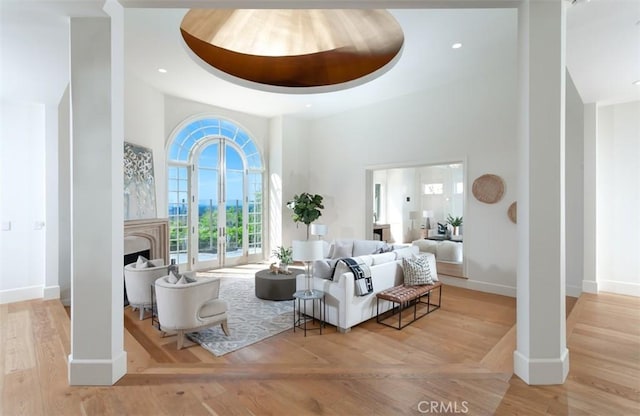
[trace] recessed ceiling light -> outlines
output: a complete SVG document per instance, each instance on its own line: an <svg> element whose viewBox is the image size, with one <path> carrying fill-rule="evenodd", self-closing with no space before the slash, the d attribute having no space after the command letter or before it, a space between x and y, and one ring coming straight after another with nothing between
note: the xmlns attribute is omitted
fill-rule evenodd
<svg viewBox="0 0 640 416"><path fill-rule="evenodd" d="M462 47L462 43L456 42L458 43L453 43L451 47L454 49L458 49Z"/></svg>
<svg viewBox="0 0 640 416"><path fill-rule="evenodd" d="M635 85L639 85L640 87L640 79L636 80L632 83Z"/></svg>
<svg viewBox="0 0 640 416"><path fill-rule="evenodd" d="M304 107L308 108L312 107L312 104L308 103L304 105L306 106Z"/></svg>
<svg viewBox="0 0 640 416"><path fill-rule="evenodd" d="M163 68L158 68L158 72L163 73L167 73L167 70Z"/></svg>

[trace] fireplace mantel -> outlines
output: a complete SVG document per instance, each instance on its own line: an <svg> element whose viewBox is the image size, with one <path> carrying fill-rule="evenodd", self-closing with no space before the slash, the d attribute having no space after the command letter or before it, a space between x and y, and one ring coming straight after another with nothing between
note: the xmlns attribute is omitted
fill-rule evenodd
<svg viewBox="0 0 640 416"><path fill-rule="evenodd" d="M150 249L150 255L151 259L164 258L165 264L169 264L169 250L168 219L159 219L152 219L130 220L124 221L124 237L136 237L145 239L149 241Z"/></svg>

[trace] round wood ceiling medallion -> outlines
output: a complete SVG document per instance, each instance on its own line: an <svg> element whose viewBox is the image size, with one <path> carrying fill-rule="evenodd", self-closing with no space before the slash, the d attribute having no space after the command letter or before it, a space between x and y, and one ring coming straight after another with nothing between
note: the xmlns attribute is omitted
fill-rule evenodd
<svg viewBox="0 0 640 416"><path fill-rule="evenodd" d="M517 223L517 202L513 202L509 207L507 211L508 216L511 221L515 224Z"/></svg>
<svg viewBox="0 0 640 416"><path fill-rule="evenodd" d="M492 204L500 201L504 193L504 182L499 176L491 174L484 174L476 179L473 183L472 192L476 199L485 203Z"/></svg>
<svg viewBox="0 0 640 416"><path fill-rule="evenodd" d="M260 85L291 88L310 87L316 88L334 86L333 90L349 87L355 81L369 80L380 75L397 61L404 42L404 34L399 24L391 14L384 10L251 10L229 9L190 9L182 20L180 30L187 45L196 55L212 67L234 77Z"/></svg>

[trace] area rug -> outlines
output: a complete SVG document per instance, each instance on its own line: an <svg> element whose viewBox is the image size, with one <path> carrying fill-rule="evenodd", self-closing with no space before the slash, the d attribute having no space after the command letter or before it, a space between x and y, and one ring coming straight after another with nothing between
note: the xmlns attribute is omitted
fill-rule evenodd
<svg viewBox="0 0 640 416"><path fill-rule="evenodd" d="M190 339L215 355L220 356L255 343L292 328L293 324L293 301L272 301L260 299L255 296L254 279L252 275L251 277L223 277L221 281L219 298L224 300L229 304L228 316L229 338L225 335L219 325L215 327L188 334Z"/></svg>

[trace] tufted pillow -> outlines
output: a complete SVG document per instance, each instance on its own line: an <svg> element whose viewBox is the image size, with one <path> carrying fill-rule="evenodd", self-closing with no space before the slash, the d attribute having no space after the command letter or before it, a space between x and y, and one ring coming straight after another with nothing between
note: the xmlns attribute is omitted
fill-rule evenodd
<svg viewBox="0 0 640 416"><path fill-rule="evenodd" d="M432 273L427 258L422 256L415 258L402 258L404 277L404 284L408 286L419 285L428 285L433 284Z"/></svg>

